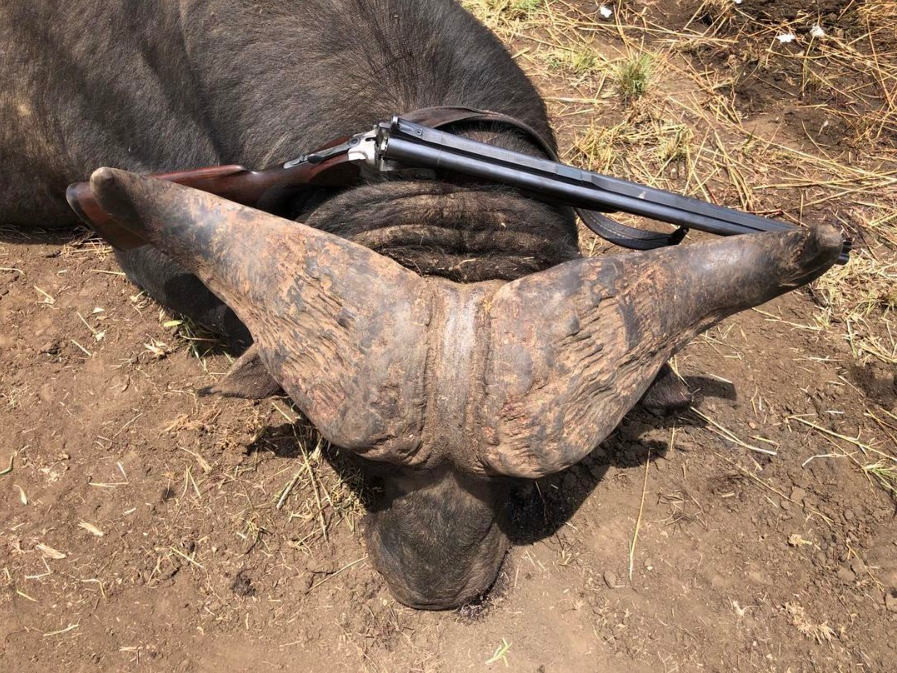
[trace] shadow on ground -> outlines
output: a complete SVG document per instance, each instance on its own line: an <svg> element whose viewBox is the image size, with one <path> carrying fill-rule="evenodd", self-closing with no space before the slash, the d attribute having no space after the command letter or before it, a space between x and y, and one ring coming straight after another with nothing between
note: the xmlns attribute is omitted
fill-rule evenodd
<svg viewBox="0 0 897 673"><path fill-rule="evenodd" d="M669 445L656 439L645 439L646 435L656 435L655 430L688 427L705 427L705 421L688 410L663 416L652 414L638 406L628 413L617 429L588 456L568 469L535 481L519 480L511 491L507 534L514 545L530 544L553 535L574 515L605 476L611 466L622 469L637 468L649 460L664 459ZM356 494L369 512L374 506L380 489L379 480L389 466L374 464L322 442L320 446L324 458ZM292 424L267 427L248 448L248 452L269 451L280 458L301 459L316 448L320 440L313 426L303 418ZM689 389L696 394L695 406L705 397L733 401L737 398L735 387L730 383L700 376L686 378Z"/></svg>

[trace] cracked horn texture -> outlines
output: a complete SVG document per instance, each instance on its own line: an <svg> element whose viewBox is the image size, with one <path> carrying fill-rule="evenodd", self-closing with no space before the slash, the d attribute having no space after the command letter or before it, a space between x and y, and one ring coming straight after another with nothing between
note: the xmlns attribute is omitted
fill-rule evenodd
<svg viewBox="0 0 897 673"><path fill-rule="evenodd" d="M425 462L428 457L421 449L420 431L423 425L424 371L430 307L428 282L395 262L345 239L189 188L105 167L93 173L91 186L100 205L122 225L143 237L196 275L246 323L258 345L260 357L270 373L329 441L372 459L407 464Z"/></svg>
<svg viewBox="0 0 897 673"><path fill-rule="evenodd" d="M374 460L427 468L448 460L469 474L536 478L571 466L599 444L643 394L667 359L696 335L731 314L762 303L813 280L833 264L841 249L841 236L831 227L744 236L648 252L571 261L509 283L456 284L446 280L423 278L387 258L344 239L182 186L103 168L91 180L99 204L120 223L151 242L205 282L249 326L266 369L330 442Z"/></svg>
<svg viewBox="0 0 897 673"><path fill-rule="evenodd" d="M596 447L641 397L663 364L692 338L729 315L764 302L815 279L834 263L843 245L839 233L829 226L788 232L740 236L715 241L648 252L572 261L506 285L491 299L489 356L485 368L485 388L481 410L485 442L480 453L485 471L514 476L536 478L571 466Z"/></svg>

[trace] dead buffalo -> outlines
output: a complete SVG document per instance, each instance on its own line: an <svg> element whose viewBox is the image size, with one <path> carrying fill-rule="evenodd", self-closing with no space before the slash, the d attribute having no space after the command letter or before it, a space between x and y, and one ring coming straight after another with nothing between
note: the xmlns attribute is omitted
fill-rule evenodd
<svg viewBox="0 0 897 673"><path fill-rule="evenodd" d="M118 255L127 274L160 302L228 335L254 339L255 346L224 390L259 395L280 384L329 442L358 455L385 479L384 501L368 521L367 543L374 562L400 602L422 608L448 608L472 599L491 587L508 545L503 518L511 482L561 471L592 451L648 389L668 358L700 332L727 316L807 283L832 265L841 248L840 235L829 228L735 238L650 252L581 259L571 211L531 200L512 190L452 178L379 180L339 191L316 190L294 199L289 221L189 189L134 174L229 163L261 167L284 161L329 139L358 132L397 113L448 105L492 110L515 117L551 139L543 101L497 39L452 0L183 0L160 3L116 0L11 0L0 5L0 177L0 221L27 227L71 226L76 220L63 199L67 184L92 174L93 189L103 208L154 245ZM523 134L501 124L461 122L450 130L523 152L541 153Z"/></svg>

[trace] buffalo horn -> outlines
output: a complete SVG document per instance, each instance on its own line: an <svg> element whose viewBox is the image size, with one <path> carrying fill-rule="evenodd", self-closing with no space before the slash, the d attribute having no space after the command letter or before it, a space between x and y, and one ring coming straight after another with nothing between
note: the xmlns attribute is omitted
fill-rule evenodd
<svg viewBox="0 0 897 673"><path fill-rule="evenodd" d="M255 210L198 190L113 169L101 168L91 176L91 188L101 207L121 225L151 243L202 280L250 329L265 367L328 441L372 459L410 465L426 463L428 456L421 448L423 381L431 300L425 280L390 259L339 237Z"/></svg>
<svg viewBox="0 0 897 673"><path fill-rule="evenodd" d="M485 434L480 456L485 471L519 477L537 477L564 469L588 454L614 429L628 410L640 399L665 362L695 336L733 313L758 305L817 278L836 261L843 242L835 228L822 226L789 232L736 236L720 240L641 253L574 260L505 285L492 298L489 316L489 353L484 373L485 391L480 411Z"/></svg>

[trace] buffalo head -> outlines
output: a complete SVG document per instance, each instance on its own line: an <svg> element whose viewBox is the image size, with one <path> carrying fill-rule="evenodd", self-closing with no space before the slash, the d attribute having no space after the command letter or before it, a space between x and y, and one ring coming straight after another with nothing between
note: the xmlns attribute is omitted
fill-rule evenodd
<svg viewBox="0 0 897 673"><path fill-rule="evenodd" d="M491 587L507 547L502 517L510 478L536 478L570 467L597 446L641 397L667 359L699 333L728 316L811 281L833 264L842 247L839 233L828 227L740 237L643 253L573 260L510 282L492 281L464 284L419 275L361 245L191 189L111 169L100 169L91 177L93 192L106 212L198 276L250 328L265 367L330 443L380 465L385 478L384 501L371 516L367 536L371 556L399 601L421 608L450 608L469 600Z"/></svg>

